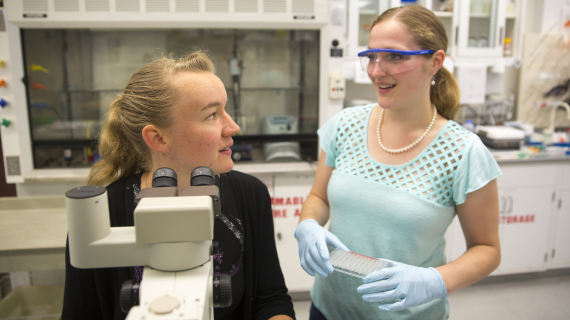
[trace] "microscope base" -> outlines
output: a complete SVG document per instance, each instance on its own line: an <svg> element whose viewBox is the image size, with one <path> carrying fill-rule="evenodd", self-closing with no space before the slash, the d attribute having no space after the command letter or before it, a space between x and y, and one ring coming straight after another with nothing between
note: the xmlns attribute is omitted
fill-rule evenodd
<svg viewBox="0 0 570 320"><path fill-rule="evenodd" d="M142 319L147 320L157 319L166 320L174 319L179 320L206 320L213 319L213 296L212 292L213 282L213 273L212 260L202 266L188 271L169 272L159 271L146 267L144 269L143 278L140 285L140 305L132 307L126 318L128 320Z"/></svg>

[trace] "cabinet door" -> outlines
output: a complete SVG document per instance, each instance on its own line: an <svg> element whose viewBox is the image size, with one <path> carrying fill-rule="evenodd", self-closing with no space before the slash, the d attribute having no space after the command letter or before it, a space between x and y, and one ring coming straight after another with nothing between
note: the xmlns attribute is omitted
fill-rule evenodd
<svg viewBox="0 0 570 320"><path fill-rule="evenodd" d="M506 7L505 0L467 0L456 3L460 6L459 17L458 56L481 57L503 57L503 52L504 37L506 16L505 17Z"/></svg>
<svg viewBox="0 0 570 320"><path fill-rule="evenodd" d="M274 219L275 233L275 240L281 268L289 291L294 292L305 292L310 290L315 279L307 274L301 266L298 251L298 243L294 236L295 230L298 224L300 211L304 202L312 187L315 175L275 175L274 191L272 195L272 206Z"/></svg>
<svg viewBox="0 0 570 320"><path fill-rule="evenodd" d="M570 267L570 232L567 231L570 229L570 189L562 192L558 201L556 211L557 213L555 218L553 227L554 237L554 245L551 254L551 259L549 267L554 268L565 268Z"/></svg>
<svg viewBox="0 0 570 320"><path fill-rule="evenodd" d="M506 197L506 204L502 204L500 219L500 233L502 261L495 274L526 272L545 270L547 261L548 232L553 200L554 187L537 187L535 188L522 188L512 189L507 192L500 193L502 198Z"/></svg>
<svg viewBox="0 0 570 320"><path fill-rule="evenodd" d="M357 53L366 50L368 44L371 25L377 16L391 7L395 7L400 5L400 0L349 0L349 21L348 25L349 31L349 56L356 58Z"/></svg>
<svg viewBox="0 0 570 320"><path fill-rule="evenodd" d="M452 261L456 259L466 252L466 243L464 234L460 223L458 218L456 216L450 226L446 235L446 239L450 241L446 244L450 247L446 250L446 254L448 262ZM500 216L505 215L509 208L509 189L498 189L499 197L499 212ZM500 224L499 227L499 235L501 238L502 229Z"/></svg>

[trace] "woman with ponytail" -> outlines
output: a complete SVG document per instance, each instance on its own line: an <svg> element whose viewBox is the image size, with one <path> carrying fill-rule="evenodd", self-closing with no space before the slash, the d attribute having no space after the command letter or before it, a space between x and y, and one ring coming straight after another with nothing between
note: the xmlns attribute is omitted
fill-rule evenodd
<svg viewBox="0 0 570 320"><path fill-rule="evenodd" d="M162 166L176 170L179 189L190 185L190 176L193 169L199 166L208 166L216 173L215 183L220 188L221 212L214 222L214 241L218 241L219 251L213 258L214 275L229 274L232 280L232 303L230 307L214 309L214 319L266 319L283 320L296 318L280 267L274 239L271 203L268 191L264 184L254 177L233 170L231 155L232 138L240 129L225 111L227 96L224 85L216 75L214 65L205 53L197 52L180 59L162 58L148 64L134 73L121 95L111 104L107 122L101 134L99 147L101 158L92 168L87 179L87 184L105 186L108 196L111 227L134 226L135 198L142 189L152 187L152 174ZM120 295L123 282L130 279L141 281L143 266L99 269L79 269L71 266L68 248L66 254L66 278L62 319L125 319L126 315L120 308Z"/></svg>
<svg viewBox="0 0 570 320"><path fill-rule="evenodd" d="M322 150L312 191L305 201L295 235L298 240L301 264L307 273L316 277L312 292L311 319L449 319L448 294L471 284L489 275L500 264L500 248L498 232L498 195L496 179L501 173L496 162L477 136L461 127L453 119L460 106L458 85L449 71L443 67L448 42L444 26L431 11L417 5L389 9L373 21L368 49L359 55L363 69L367 72L377 96L377 103L361 107L347 108L327 122L319 131ZM363 279L334 272L329 259L328 245L383 260L387 267L369 274ZM456 214L465 235L467 250L461 257L447 264L445 253L445 233ZM329 230L321 227L330 220Z"/></svg>

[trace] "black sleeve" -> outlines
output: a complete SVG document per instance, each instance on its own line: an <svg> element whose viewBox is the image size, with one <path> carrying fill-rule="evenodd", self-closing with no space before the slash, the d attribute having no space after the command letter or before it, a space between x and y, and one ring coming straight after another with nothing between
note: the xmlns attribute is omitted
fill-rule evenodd
<svg viewBox="0 0 570 320"><path fill-rule="evenodd" d="M255 309L253 313L255 319L268 319L276 315L287 315L295 320L295 314L291 300L284 279L280 265L275 242L274 234L273 217L271 205L271 200L266 186L255 177L255 193L257 202L255 205L257 217L257 230L253 230L256 237L257 257L253 259L258 262L257 271L257 285L255 299Z"/></svg>
<svg viewBox="0 0 570 320"><path fill-rule="evenodd" d="M65 320L84 319L88 320L105 319L112 319L112 315L103 315L98 296L93 269L79 269L74 267L70 264L69 249L69 243L67 242L66 246L65 261L66 265L65 276L65 282L62 314L61 319Z"/></svg>

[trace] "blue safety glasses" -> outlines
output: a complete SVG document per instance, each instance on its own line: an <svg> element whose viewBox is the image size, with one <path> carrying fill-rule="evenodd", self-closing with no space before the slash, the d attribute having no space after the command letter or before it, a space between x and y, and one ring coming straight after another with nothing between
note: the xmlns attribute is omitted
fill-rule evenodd
<svg viewBox="0 0 570 320"><path fill-rule="evenodd" d="M386 74L398 74L413 69L418 63L417 56L434 53L434 50L415 50L411 51L388 49L370 49L365 51L358 53L361 65L363 70L371 73L376 65L377 63Z"/></svg>

